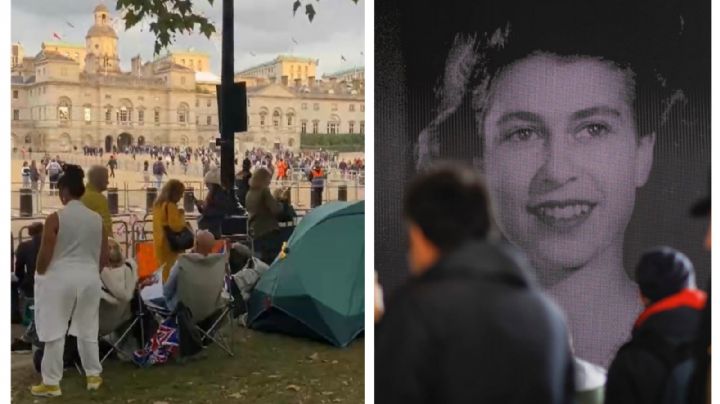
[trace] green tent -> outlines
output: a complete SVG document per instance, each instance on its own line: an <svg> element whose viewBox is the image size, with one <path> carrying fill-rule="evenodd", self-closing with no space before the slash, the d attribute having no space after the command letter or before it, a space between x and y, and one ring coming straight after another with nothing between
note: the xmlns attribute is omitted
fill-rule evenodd
<svg viewBox="0 0 720 404"><path fill-rule="evenodd" d="M278 257L267 272L260 279L251 295L248 305L248 323L251 328L319 339L344 348L364 330L364 201L351 203L345 202L334 202L323 205L309 212L298 225L289 240L284 259Z"/></svg>

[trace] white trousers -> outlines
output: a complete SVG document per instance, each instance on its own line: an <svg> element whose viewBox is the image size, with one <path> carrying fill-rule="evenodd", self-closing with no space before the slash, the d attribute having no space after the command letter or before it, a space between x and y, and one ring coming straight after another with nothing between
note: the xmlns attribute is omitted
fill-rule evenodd
<svg viewBox="0 0 720 404"><path fill-rule="evenodd" d="M45 342L43 356L41 364L41 369L43 384L48 385L59 385L63 374L63 357L65 341L65 337L60 338L49 342ZM85 372L86 376L99 376L102 372L102 368L99 358L99 349L97 339L90 341L77 338L77 345L83 368Z"/></svg>

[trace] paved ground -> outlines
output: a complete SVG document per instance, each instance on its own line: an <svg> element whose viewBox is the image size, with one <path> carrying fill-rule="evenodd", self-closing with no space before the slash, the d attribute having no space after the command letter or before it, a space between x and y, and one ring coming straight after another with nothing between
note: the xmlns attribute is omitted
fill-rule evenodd
<svg viewBox="0 0 720 404"><path fill-rule="evenodd" d="M110 186L118 188L118 196L119 214L124 215L133 214L141 218L145 214L146 198L145 184L142 172L142 163L148 156L139 156L134 160L128 156L121 155L119 159L119 167L115 172L115 178L110 178ZM323 197L324 201L337 200L340 186L347 186L347 200L351 201L364 199L364 178L357 176L350 178L342 178L339 173L330 173ZM11 200L12 231L16 236L21 228L38 219L37 218L23 219L19 218L20 195L19 190L22 185L21 169L23 160L18 155L12 159ZM295 207L300 210L308 209L310 204L310 184L301 175L297 179L281 183L274 183L271 187L287 186L291 187L291 198ZM177 178L195 189L196 197L200 199L204 197L204 189L201 168L196 165L190 167L186 175L180 165L170 166L170 178ZM47 183L42 192L37 192L33 198L34 217L41 217L57 210L61 205L58 196L50 194ZM79 154L74 155L60 155L66 161L86 167L96 164L106 164L107 156L102 159L98 157L86 157ZM349 153L341 155L347 159L361 157L363 153ZM32 157L39 159L39 154Z"/></svg>

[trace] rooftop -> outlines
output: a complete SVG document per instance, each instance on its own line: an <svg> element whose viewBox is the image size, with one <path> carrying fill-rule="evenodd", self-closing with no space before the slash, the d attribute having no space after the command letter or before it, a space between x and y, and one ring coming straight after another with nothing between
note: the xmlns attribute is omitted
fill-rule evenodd
<svg viewBox="0 0 720 404"><path fill-rule="evenodd" d="M85 45L81 44L76 44L64 42L59 42L50 41L46 42L43 42L41 45L42 50L46 47L55 47L72 48L85 49Z"/></svg>
<svg viewBox="0 0 720 404"><path fill-rule="evenodd" d="M311 58L289 55L279 55L273 60L256 65L253 66L236 73L237 74L243 74L259 68L271 66L283 61L288 62L312 63L319 64L319 60Z"/></svg>

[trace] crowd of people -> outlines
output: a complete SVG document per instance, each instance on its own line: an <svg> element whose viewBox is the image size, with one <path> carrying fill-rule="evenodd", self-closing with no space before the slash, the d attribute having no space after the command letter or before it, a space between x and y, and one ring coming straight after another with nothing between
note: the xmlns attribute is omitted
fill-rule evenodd
<svg viewBox="0 0 720 404"><path fill-rule="evenodd" d="M292 227L279 227L279 221L293 220L295 214L286 187L270 192L271 173L265 168L244 166L248 171L242 180L247 186L242 206L235 206L221 182L219 169L213 166L203 178L208 190L205 200L195 202L200 214L195 232L188 224L183 210L177 206L186 191L183 182L171 178L163 183L153 206L153 241L158 270L156 275L139 279L137 265L132 259L124 257L118 243L112 237L111 218L107 199L102 193L107 190L110 173L108 166L96 165L85 171L77 165L60 163L54 160L60 167L56 187L63 207L47 217L45 223L35 223L29 227L30 240L22 241L14 252L13 293L13 321L28 324L25 335L13 342L12 351L26 351L35 346L36 367L42 376L42 382L30 389L35 396L61 396L60 382L69 347L86 374L88 391L102 386L100 353L111 349L98 337L118 337L113 333L133 318L135 300L144 289L158 283L162 285L162 295L151 302L173 312L183 303L187 307L192 306L191 317L197 323L217 314L221 304L220 296L225 284L225 254L215 252L216 244L228 234L227 216L247 209L247 227L256 244L254 252L238 242L231 246L234 256L232 271L238 282L237 296L248 296L261 271L267 268L291 233ZM134 360L157 360L155 352L143 351L145 341L136 341ZM196 293L218 297L200 302L192 296L182 295L183 283ZM23 310L21 306L33 306L34 310Z"/></svg>
<svg viewBox="0 0 720 404"><path fill-rule="evenodd" d="M575 357L572 340L563 311L530 275L533 271L528 260L517 248L495 237L489 194L484 178L470 167L448 166L433 167L416 177L405 192L404 213L407 220L408 255L411 279L384 303L380 286L376 281L375 320L375 403L412 403L483 403L487 402L620 404L625 403L705 403L709 392L710 305L706 294L696 288L694 266L683 253L669 247L656 247L644 253L635 267L636 295L643 308L630 330L630 338L616 353L608 370ZM709 217L710 196L695 204L693 216ZM708 228L706 248L710 248L710 232Z"/></svg>

